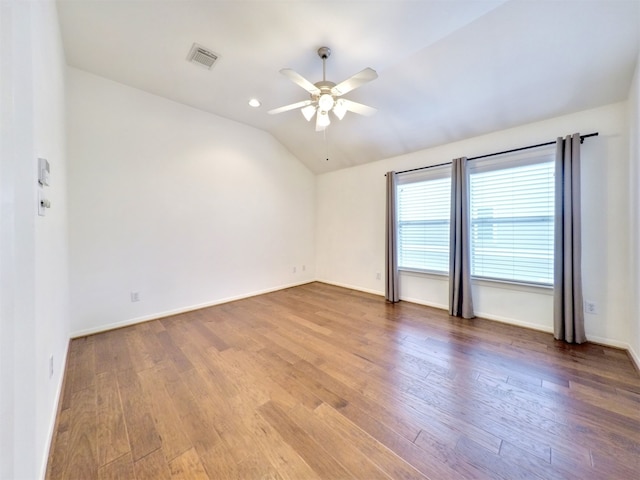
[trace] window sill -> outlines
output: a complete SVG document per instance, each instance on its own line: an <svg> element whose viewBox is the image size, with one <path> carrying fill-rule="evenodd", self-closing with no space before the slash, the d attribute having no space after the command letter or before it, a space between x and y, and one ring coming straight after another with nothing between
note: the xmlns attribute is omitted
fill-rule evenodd
<svg viewBox="0 0 640 480"><path fill-rule="evenodd" d="M506 289L538 294L553 295L554 290L552 285L535 284L529 283L492 279L477 277L472 277L471 281L473 285L491 287L491 288Z"/></svg>
<svg viewBox="0 0 640 480"><path fill-rule="evenodd" d="M553 295L553 286L549 285L535 284L516 282L478 277L472 277L471 281L474 286L478 286L502 289L507 289L517 291L548 295ZM402 267L404 268L399 268L399 272L403 274L417 277L434 279L448 281L449 274L447 273Z"/></svg>
<svg viewBox="0 0 640 480"><path fill-rule="evenodd" d="M430 277L435 278L441 280L447 280L449 275L447 273L436 271L418 269L414 269L405 267L402 267L398 269L401 273L419 277Z"/></svg>

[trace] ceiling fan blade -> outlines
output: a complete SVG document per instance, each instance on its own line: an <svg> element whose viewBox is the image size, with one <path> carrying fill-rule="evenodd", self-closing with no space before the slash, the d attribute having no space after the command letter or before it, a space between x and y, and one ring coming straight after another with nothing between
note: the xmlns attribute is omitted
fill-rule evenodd
<svg viewBox="0 0 640 480"><path fill-rule="evenodd" d="M366 105L351 101L343 98L341 100L343 105L346 110L362 115L366 116L370 116L374 115L377 111L377 109L370 107Z"/></svg>
<svg viewBox="0 0 640 480"><path fill-rule="evenodd" d="M268 111L268 114L277 114L291 110L304 107L309 105L313 103L313 101L311 100L306 100L304 101L303 101L288 105L273 109Z"/></svg>
<svg viewBox="0 0 640 480"><path fill-rule="evenodd" d="M343 95L348 92L364 84L376 79L378 76L376 71L370 68L366 68L358 73L338 84L331 89L331 93L337 96Z"/></svg>
<svg viewBox="0 0 640 480"><path fill-rule="evenodd" d="M321 111L318 109L316 116L316 126L315 128L316 132L323 131L328 127L330 123L330 119L327 111Z"/></svg>
<svg viewBox="0 0 640 480"><path fill-rule="evenodd" d="M284 68L279 71L287 77L292 81L313 95L320 95L320 90L312 83L293 70Z"/></svg>

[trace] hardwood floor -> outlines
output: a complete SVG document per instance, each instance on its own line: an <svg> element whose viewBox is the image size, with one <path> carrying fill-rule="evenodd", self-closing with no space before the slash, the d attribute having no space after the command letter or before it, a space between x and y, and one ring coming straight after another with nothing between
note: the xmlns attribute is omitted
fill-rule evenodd
<svg viewBox="0 0 640 480"><path fill-rule="evenodd" d="M48 479L425 479L494 478L593 479L631 479L640 477L640 377L625 352L592 344L571 346L553 340L552 335L479 319L470 321L449 317L445 312L404 302L391 306L380 297L315 283L75 340L70 345L63 396L47 472Z"/></svg>

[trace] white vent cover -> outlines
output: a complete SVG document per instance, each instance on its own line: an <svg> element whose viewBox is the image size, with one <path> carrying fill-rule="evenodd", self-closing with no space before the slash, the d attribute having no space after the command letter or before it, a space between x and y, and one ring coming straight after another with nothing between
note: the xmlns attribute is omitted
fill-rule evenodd
<svg viewBox="0 0 640 480"><path fill-rule="evenodd" d="M188 61L201 66L205 68L210 69L218 58L219 55L195 43L194 43L187 57Z"/></svg>

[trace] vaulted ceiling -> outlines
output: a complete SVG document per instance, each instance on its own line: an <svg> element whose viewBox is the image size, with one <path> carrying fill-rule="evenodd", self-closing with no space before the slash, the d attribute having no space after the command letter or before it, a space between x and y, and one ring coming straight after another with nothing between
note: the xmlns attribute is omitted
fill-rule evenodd
<svg viewBox="0 0 640 480"><path fill-rule="evenodd" d="M457 140L623 100L627 97L640 46L640 0L366 0L236 1L147 0L57 0L61 29L68 65L270 132L312 171L320 173L382 159ZM316 52L320 46L329 46L333 52L327 63L327 79L337 83L368 66L376 70L380 78L346 94L347 98L379 109L372 118L349 113L341 121L334 119L325 133L319 132L296 110L269 116L267 110L310 98L308 93L278 72L288 66L313 82L322 80L322 64ZM211 71L190 63L185 59L194 41L220 55ZM256 97L263 103L259 109L248 106L248 99Z"/></svg>

